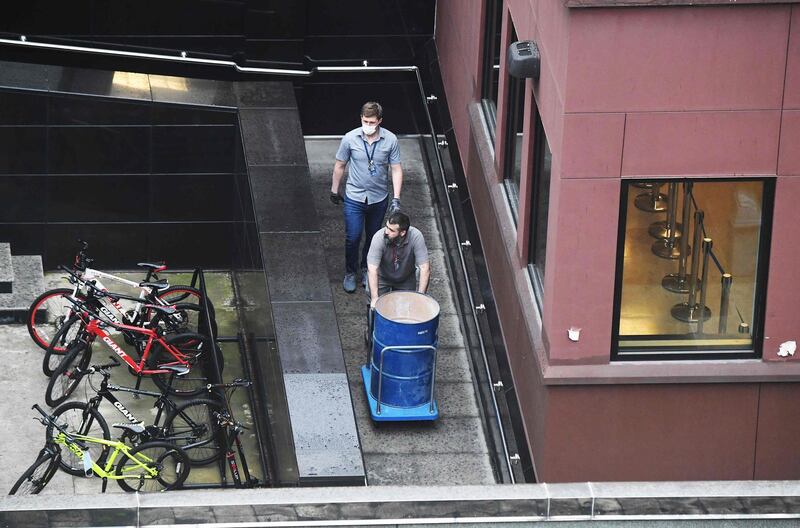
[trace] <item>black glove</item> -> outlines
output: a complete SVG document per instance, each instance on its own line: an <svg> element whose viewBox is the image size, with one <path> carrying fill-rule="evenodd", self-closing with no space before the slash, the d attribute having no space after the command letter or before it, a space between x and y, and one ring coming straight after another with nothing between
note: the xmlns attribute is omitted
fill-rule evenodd
<svg viewBox="0 0 800 528"><path fill-rule="evenodd" d="M335 205L339 205L342 201L342 198L338 193L332 192L330 194L330 199L331 203Z"/></svg>
<svg viewBox="0 0 800 528"><path fill-rule="evenodd" d="M400 199L398 198L393 198L389 206L388 210L388 214L390 215L396 212L400 211Z"/></svg>

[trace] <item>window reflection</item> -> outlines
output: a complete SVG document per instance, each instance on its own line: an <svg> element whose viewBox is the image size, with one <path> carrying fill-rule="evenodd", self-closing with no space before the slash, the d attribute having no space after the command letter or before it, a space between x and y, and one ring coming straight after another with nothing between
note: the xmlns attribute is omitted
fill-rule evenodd
<svg viewBox="0 0 800 528"><path fill-rule="evenodd" d="M764 264L761 254L764 220L765 181L706 181L673 180L623 184L624 232L618 326L618 353L623 356L626 352L657 354L672 350L706 353L738 351L752 352L758 324L759 270Z"/></svg>

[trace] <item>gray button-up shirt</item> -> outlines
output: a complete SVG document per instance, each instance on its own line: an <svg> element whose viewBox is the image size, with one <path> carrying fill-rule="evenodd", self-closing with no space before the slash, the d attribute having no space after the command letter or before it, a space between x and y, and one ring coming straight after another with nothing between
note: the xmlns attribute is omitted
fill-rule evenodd
<svg viewBox="0 0 800 528"><path fill-rule="evenodd" d="M349 174L346 185L345 193L348 198L361 203L366 202L370 204L384 200L388 194L388 177L390 165L400 163L400 155L397 137L390 131L380 127L378 140L372 144L365 145L366 139L360 127L349 132L343 137L336 155L336 159L343 162L349 162ZM370 174L368 153L364 148L369 148L369 153L372 157L376 171L374 176Z"/></svg>

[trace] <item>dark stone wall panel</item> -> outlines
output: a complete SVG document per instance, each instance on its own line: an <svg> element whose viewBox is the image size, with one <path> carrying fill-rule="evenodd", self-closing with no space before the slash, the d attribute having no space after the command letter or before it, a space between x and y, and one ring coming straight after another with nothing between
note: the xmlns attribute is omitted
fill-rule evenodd
<svg viewBox="0 0 800 528"><path fill-rule="evenodd" d="M98 125L149 125L151 121L150 106L140 104L100 98L78 97L65 97L49 97L49 125L71 125L75 126Z"/></svg>
<svg viewBox="0 0 800 528"><path fill-rule="evenodd" d="M153 173L227 173L231 172L234 160L234 151L236 128L229 126L188 126L184 127L153 127Z"/></svg>
<svg viewBox="0 0 800 528"><path fill-rule="evenodd" d="M43 127L0 127L0 173L25 174L40 174L46 172L46 141L47 129Z"/></svg>
<svg viewBox="0 0 800 528"><path fill-rule="evenodd" d="M319 231L319 226L307 166L266 166L264 167L252 167L250 171L250 182L256 208L256 214L261 231Z"/></svg>
<svg viewBox="0 0 800 528"><path fill-rule="evenodd" d="M47 123L47 97L43 95L33 92L22 92L2 91L0 94L0 125L43 125Z"/></svg>
<svg viewBox="0 0 800 528"><path fill-rule="evenodd" d="M149 179L147 175L128 175L113 177L106 175L61 175L47 177L47 221L52 222L136 222L148 218Z"/></svg>
<svg viewBox="0 0 800 528"><path fill-rule="evenodd" d="M41 222L45 220L45 195L47 187L47 178L41 175L23 176L6 176L0 175L0 197L2 197L2 206L0 206L0 222Z"/></svg>
<svg viewBox="0 0 800 528"><path fill-rule="evenodd" d="M232 221L237 213L235 187L232 174L152 174L150 178L152 191L151 196L151 208L149 218L154 221Z"/></svg>
<svg viewBox="0 0 800 528"><path fill-rule="evenodd" d="M269 164L298 165L307 164L303 140L303 132L295 109L278 109L260 110L250 109L240 113L242 135L248 138L245 149L249 165L265 165Z"/></svg>
<svg viewBox="0 0 800 528"><path fill-rule="evenodd" d="M149 153L150 140L149 135L150 127L49 127L48 132L48 148L47 165L49 173L74 174L122 174L145 173L150 172Z"/></svg>

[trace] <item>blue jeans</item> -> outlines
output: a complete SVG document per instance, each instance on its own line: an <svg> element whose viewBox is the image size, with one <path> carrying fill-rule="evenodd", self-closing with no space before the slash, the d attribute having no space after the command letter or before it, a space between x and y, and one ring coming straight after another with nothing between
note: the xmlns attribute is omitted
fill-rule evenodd
<svg viewBox="0 0 800 528"><path fill-rule="evenodd" d="M367 255L372 237L377 231L381 229L388 204L388 197L382 201L373 203L369 205L352 200L345 196L343 210L344 215L346 240L345 247L345 265L347 273L355 273L362 269L367 267ZM362 232L366 232L366 240L359 265L358 253L361 240Z"/></svg>

